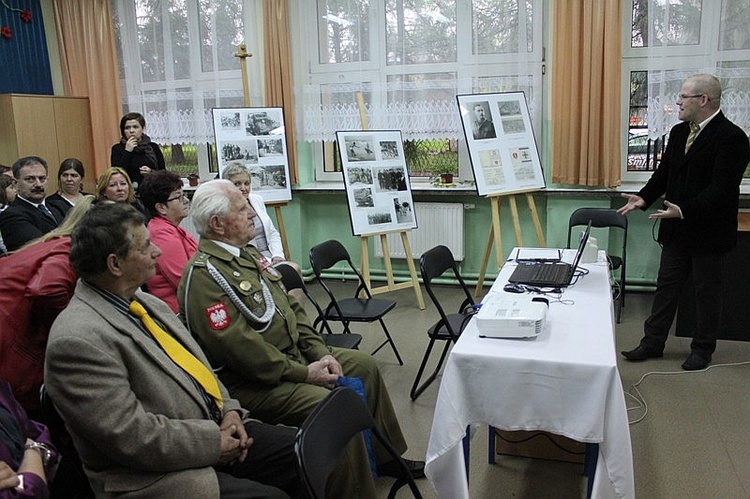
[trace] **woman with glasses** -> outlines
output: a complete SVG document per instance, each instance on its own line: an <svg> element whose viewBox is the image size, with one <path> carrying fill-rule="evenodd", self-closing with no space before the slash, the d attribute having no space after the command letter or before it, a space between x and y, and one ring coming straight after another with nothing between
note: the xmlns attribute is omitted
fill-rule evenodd
<svg viewBox="0 0 750 499"><path fill-rule="evenodd" d="M178 225L188 216L189 201L183 192L183 182L179 175L167 170L157 170L144 177L139 190L139 196L152 217L148 224L151 242L162 250L162 255L156 260L156 273L146 284L148 292L163 300L177 313L178 307L176 294L184 266L197 251L198 243L191 234Z"/></svg>

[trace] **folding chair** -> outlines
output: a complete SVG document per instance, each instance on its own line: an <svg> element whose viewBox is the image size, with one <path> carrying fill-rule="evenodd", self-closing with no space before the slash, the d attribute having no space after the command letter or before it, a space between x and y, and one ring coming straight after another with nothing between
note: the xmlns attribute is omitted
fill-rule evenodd
<svg viewBox="0 0 750 499"><path fill-rule="evenodd" d="M295 449L298 471L310 498L321 499L325 498L325 486L331 472L340 460L349 441L363 430L370 429L373 435L400 465L403 471L403 477L398 479L391 488L389 498L394 497L398 489L407 483L415 498L422 497L404 461L380 430L360 397L352 389L339 387L331 391L310 414L302 424L295 438Z"/></svg>
<svg viewBox="0 0 750 499"><path fill-rule="evenodd" d="M572 229L577 226L583 226L587 225L590 219L593 228L615 228L623 230L622 241L622 247L619 255L607 255L610 268L613 272L619 269L619 277L615 279L619 292L616 296L617 303L616 314L616 322L620 324L621 318L621 312L625 300L626 256L628 221L626 216L618 213L613 209L587 208L580 208L573 212L569 218L569 222L567 242L567 247L571 248Z"/></svg>
<svg viewBox="0 0 750 499"><path fill-rule="evenodd" d="M317 280L329 297L330 301L322 315L326 320L342 322L345 333L350 333L349 323L354 322L379 322L385 334L387 339L371 353L376 354L385 345L390 344L400 365L404 364L394 342L383 320L384 316L396 306L396 300L373 298L362 276L354 266L347 251L341 243L335 240L330 240L312 247L309 254L311 265ZM340 262L346 262L353 273L357 276L359 283L353 298L337 299L322 278L322 272ZM365 293L366 298L358 298L361 292Z"/></svg>
<svg viewBox="0 0 750 499"><path fill-rule="evenodd" d="M410 392L411 399L415 400L435 379L447 355L451 344L455 343L474 312L472 307L475 303L468 288L461 276L452 253L448 247L440 245L433 248L424 253L420 259L420 269L423 281L428 294L438 311L440 318L428 331L429 342L419 369ZM452 270L466 297L459 307L457 313L446 314L432 287L432 281L449 270ZM419 382L428 362L433 347L436 341L445 341L441 355L433 373L419 386Z"/></svg>
<svg viewBox="0 0 750 499"><path fill-rule="evenodd" d="M321 308L312 296L307 288L298 272L291 266L282 264L275 267L281 274L282 280L287 292L296 289L300 289L308 300L314 307L317 311L318 315L313 321L313 328L320 326L318 332L328 346L352 349L357 349L362 340L362 336L356 333L342 334L333 334L328 323L325 319ZM322 333L325 329L326 333Z"/></svg>

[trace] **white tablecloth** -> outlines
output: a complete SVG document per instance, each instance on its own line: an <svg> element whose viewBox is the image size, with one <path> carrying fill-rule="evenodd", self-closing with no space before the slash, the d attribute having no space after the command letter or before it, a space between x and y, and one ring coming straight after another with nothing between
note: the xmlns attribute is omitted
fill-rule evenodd
<svg viewBox="0 0 750 499"><path fill-rule="evenodd" d="M574 304L550 303L545 329L538 337L530 339L505 339L479 338L475 323L469 323L452 351L443 372L427 453L426 473L440 498L469 498L462 443L468 424L488 424L507 430L545 430L583 442L600 444L592 497L635 497L631 445L624 395L616 363L613 311L607 266L601 251L598 263L583 265L590 272L564 291L563 300L573 300ZM508 262L489 291L499 294L516 264ZM563 259L570 262L573 254L566 249Z"/></svg>

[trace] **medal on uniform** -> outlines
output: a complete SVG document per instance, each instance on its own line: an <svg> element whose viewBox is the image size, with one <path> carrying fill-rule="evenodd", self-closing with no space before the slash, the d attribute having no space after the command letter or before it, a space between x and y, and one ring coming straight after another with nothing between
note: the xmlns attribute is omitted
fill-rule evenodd
<svg viewBox="0 0 750 499"><path fill-rule="evenodd" d="M255 302L259 304L261 304L263 301L263 296L261 292L259 291L255 293L254 293L252 297Z"/></svg>

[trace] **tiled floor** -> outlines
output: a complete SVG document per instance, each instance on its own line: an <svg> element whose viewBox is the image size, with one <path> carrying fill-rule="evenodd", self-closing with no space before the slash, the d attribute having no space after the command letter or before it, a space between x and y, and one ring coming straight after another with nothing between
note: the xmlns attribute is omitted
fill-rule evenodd
<svg viewBox="0 0 750 499"><path fill-rule="evenodd" d="M750 343L720 340L711 368L706 372L686 373L679 368L689 351L689 339L670 336L664 358L640 363L621 361L619 366L624 389L628 392L648 372L668 372L676 374L647 376L638 387L647 403L648 411L642 421L631 426L636 493L638 498L745 498L750 496L750 365L720 367L719 364L750 362ZM440 377L413 403L409 397L409 391L427 343L426 329L436 320L437 313L426 295L427 309L419 311L413 289L388 293L400 303L385 319L406 364L399 366L392 352L387 347L376 354L410 446L407 457L424 460ZM473 498L517 497L522 498L573 498L585 496L585 482L579 465L536 459L499 456L495 465L487 464L487 429L482 427L472 442L470 486ZM616 328L617 351L635 347L642 334L642 323L650 308L651 294L628 294L622 322ZM356 327L357 332L366 333L361 350L369 351L383 339L378 325ZM457 288L443 285L440 289L441 298L457 307L460 301ZM633 398L628 397L629 417L633 421L644 416L644 411ZM426 497L436 497L427 480L420 480L418 484ZM392 481L386 478L378 480L379 490L385 498ZM355 287L351 282L331 282L349 295ZM322 292L317 284L311 283L309 288L322 301ZM410 497L404 488L398 497Z"/></svg>

